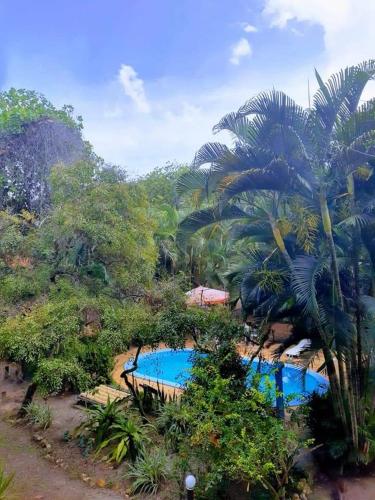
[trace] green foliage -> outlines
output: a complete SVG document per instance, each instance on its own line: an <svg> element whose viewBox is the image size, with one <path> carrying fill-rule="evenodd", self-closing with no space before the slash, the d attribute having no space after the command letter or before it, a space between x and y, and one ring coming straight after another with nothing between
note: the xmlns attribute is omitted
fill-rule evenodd
<svg viewBox="0 0 375 500"><path fill-rule="evenodd" d="M39 391L44 395L51 394L58 394L65 390L70 390L76 392L80 392L89 388L92 383L90 376L82 367L73 361L61 358L55 358L51 359L42 359L39 364L33 379L38 386Z"/></svg>
<svg viewBox="0 0 375 500"><path fill-rule="evenodd" d="M156 254L153 239L153 224L147 216L147 200L142 190L136 185L123 182L110 182L102 180L97 165L85 162L80 162L70 167L53 170L51 176L52 193L54 208L43 230L44 243L50 247L50 257L56 259L55 274L71 274L81 280L96 291L107 284L123 293L129 289L139 290L143 286L150 284L154 269Z"/></svg>
<svg viewBox="0 0 375 500"><path fill-rule="evenodd" d="M334 414L332 406L332 399L327 395L323 395L313 394L308 404L307 423L310 429L315 442L319 447L316 453L317 457L324 467L335 465L340 469L347 459L350 450L348 441L338 420Z"/></svg>
<svg viewBox="0 0 375 500"><path fill-rule="evenodd" d="M97 405L86 410L87 418L74 432L74 437L81 437L85 438L87 442L92 444L92 448L97 456L105 450L108 461L113 461L119 464L128 456L134 461L144 448L149 441L147 434L147 426L143 425L135 415L130 415L129 410L125 410L122 402L115 401L109 402L104 406Z"/></svg>
<svg viewBox="0 0 375 500"><path fill-rule="evenodd" d="M45 430L51 426L52 422L52 413L51 409L47 404L35 402L31 401L25 408L26 418L30 423L39 428Z"/></svg>
<svg viewBox="0 0 375 500"><path fill-rule="evenodd" d="M75 430L72 437L83 437L92 441L94 449L98 449L102 442L109 437L111 427L121 416L124 411L123 402L113 400L112 402L108 401L106 405L102 405L96 404L91 407L85 408L86 418Z"/></svg>
<svg viewBox="0 0 375 500"><path fill-rule="evenodd" d="M176 180L186 169L186 167L172 164L168 164L164 167L156 168L146 175L138 180L138 183L142 185L152 206L155 207L165 204L171 206L175 206L177 201L177 196L175 188Z"/></svg>
<svg viewBox="0 0 375 500"><path fill-rule="evenodd" d="M248 241L253 248L246 251L227 274L233 292L240 296L244 311L263 322L284 319L293 323L304 322L303 331L320 337L331 388L332 409L341 434L347 436L350 452L346 455L350 461L366 463L371 458L372 440L368 422L373 421L375 409L367 404L374 399L374 354L373 331L369 324L369 312L362 297L374 295L375 270L374 225L374 202L375 103L374 98L359 106L367 82L375 78L375 60L368 60L332 75L325 83L316 71L318 89L309 108L305 110L282 91L262 92L248 101L236 112L227 114L214 128L216 132L227 130L234 136L233 148L216 142L203 145L196 155L191 170L181 177L177 185L180 195L196 198L201 208L181 220L179 240L185 242L216 226L228 224L234 241Z"/></svg>
<svg viewBox="0 0 375 500"><path fill-rule="evenodd" d="M283 498L290 484L296 456L300 449L309 444L303 440L294 424L287 424L274 416L269 397L255 388L247 388L243 386L241 390L233 382L233 374L228 378L223 378L215 364L211 362L204 366L198 366L193 369L193 380L189 384L181 402L185 415L187 428L185 441L180 442L179 447L181 457L188 457L191 470L198 466L200 479L198 497L205 498L216 498L219 488L231 481L241 481L247 484L250 491L261 486L276 498ZM294 492L292 486L288 494Z"/></svg>
<svg viewBox="0 0 375 500"><path fill-rule="evenodd" d="M77 354L77 359L84 371L90 374L93 383L97 385L110 382L110 373L114 366L113 353L113 347L109 345L98 344L97 338L89 338L91 337L81 340L82 349Z"/></svg>
<svg viewBox="0 0 375 500"><path fill-rule="evenodd" d="M49 285L49 269L40 265L38 268L32 269L21 269L6 275L0 279L0 296L3 301L10 304L36 297L48 289Z"/></svg>
<svg viewBox="0 0 375 500"><path fill-rule="evenodd" d="M67 338L75 336L79 333L80 324L79 303L75 300L63 302L49 302L36 306L27 314L7 318L0 328L0 352L9 359L20 362L26 367L34 369L42 359L53 354L58 355L63 353L64 349L64 342Z"/></svg>
<svg viewBox="0 0 375 500"><path fill-rule="evenodd" d="M7 498L8 493L7 493L10 487L14 477L14 474L6 474L2 466L0 464L0 500L6 500Z"/></svg>
<svg viewBox="0 0 375 500"><path fill-rule="evenodd" d="M159 449L155 449L151 451L144 453L138 457L133 465L130 465L127 475L132 481L132 486L131 488L133 493L148 494L155 495L158 491L168 476L168 458L164 450Z"/></svg>
<svg viewBox="0 0 375 500"><path fill-rule="evenodd" d="M119 464L128 456L133 462L144 449L145 445L151 442L146 433L147 426L142 424L133 417L121 415L110 427L110 434L108 438L101 443L97 450L97 455L103 450L108 449L108 460L113 461Z"/></svg>
<svg viewBox="0 0 375 500"><path fill-rule="evenodd" d="M178 401L175 402L171 402L164 405L160 408L158 418L157 416L156 424L159 431L164 436L165 442L168 448L175 452L178 451L179 446L186 436L188 432L188 423L190 418L189 409Z"/></svg>
<svg viewBox="0 0 375 500"><path fill-rule="evenodd" d="M66 105L59 110L41 94L36 92L23 89L18 89L12 88L8 91L0 93L0 107L1 111L0 118L0 132L6 132L17 133L21 131L23 124L37 120L41 118L55 118L72 127L82 129L82 120L79 116L76 120L73 116L74 108Z"/></svg>

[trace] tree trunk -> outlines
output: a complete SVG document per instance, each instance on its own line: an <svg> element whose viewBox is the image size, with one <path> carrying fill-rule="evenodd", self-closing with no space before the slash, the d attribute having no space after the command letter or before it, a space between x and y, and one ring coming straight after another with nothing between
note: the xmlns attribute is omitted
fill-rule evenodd
<svg viewBox="0 0 375 500"><path fill-rule="evenodd" d="M293 267L292 266L292 260L285 246L285 244L280 231L274 218L270 215L269 214L269 218L272 231L274 239L280 252L283 256L288 265L289 268Z"/></svg>
<svg viewBox="0 0 375 500"><path fill-rule="evenodd" d="M37 384L33 381L28 387L21 406L17 414L17 417L22 418L26 415L26 409L27 405L31 403L33 399L35 393L37 389Z"/></svg>
<svg viewBox="0 0 375 500"><path fill-rule="evenodd" d="M320 205L322 221L329 248L331 259L333 276L334 286L337 297L338 306L341 311L344 311L344 301L341 286L336 251L333 238L331 220L326 197L325 192L323 189L320 194ZM341 389L345 394L347 391L346 371L345 369L343 355L341 347L337 345L337 357L339 368L340 383Z"/></svg>
<svg viewBox="0 0 375 500"><path fill-rule="evenodd" d="M331 257L333 274L335 288L340 309L344 312L344 302L341 288L339 272L337 260L337 256L333 238L331 220L327 203L327 201L324 191L320 196L320 204L322 220L324 230L328 243Z"/></svg>
<svg viewBox="0 0 375 500"><path fill-rule="evenodd" d="M138 346L132 367L128 369L123 371L120 376L124 379L124 381L132 396L139 410L143 420L147 420L147 418L143 408L142 402L138 396L137 391L135 390L133 385L128 378L128 374L132 373L137 370L138 366L138 360L142 347L142 345Z"/></svg>

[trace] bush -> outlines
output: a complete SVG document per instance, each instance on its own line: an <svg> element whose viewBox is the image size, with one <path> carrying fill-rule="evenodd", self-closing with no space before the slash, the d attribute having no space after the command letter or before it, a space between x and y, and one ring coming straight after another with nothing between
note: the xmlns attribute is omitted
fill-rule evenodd
<svg viewBox="0 0 375 500"><path fill-rule="evenodd" d="M294 492L295 461L299 451L312 443L301 438L296 421L285 422L275 417L269 396L253 387L240 390L233 382L233 375L228 379L220 374L221 365L209 356L203 366L199 363L192 369L193 377L181 399L181 405L185 408L188 431L186 438L179 445L180 457L189 457L189 470L199 470L200 481L196 492L204 498L218 498L218 490L222 490L232 483L239 483L247 485L249 489L261 488L275 498L290 498Z"/></svg>
<svg viewBox="0 0 375 500"><path fill-rule="evenodd" d="M334 415L332 399L329 393L321 395L313 393L308 404L307 421L309 427L316 444L321 446L317 449L316 456L321 463L325 466L330 465L336 465L339 469L346 460L349 452L347 439L338 419Z"/></svg>
<svg viewBox="0 0 375 500"><path fill-rule="evenodd" d="M44 430L51 426L52 420L52 413L51 409L47 404L43 404L36 402L30 402L25 408L26 415L26 419L31 423L36 426Z"/></svg>
<svg viewBox="0 0 375 500"><path fill-rule="evenodd" d="M121 414L112 425L109 430L109 437L101 443L97 451L97 454L108 447L109 452L108 459L110 461L114 461L119 465L127 456L133 461L143 452L145 444L149 443L149 439L145 432L146 426L141 424L137 419L122 415Z"/></svg>
<svg viewBox="0 0 375 500"><path fill-rule="evenodd" d="M107 450L108 461L114 461L119 464L128 456L133 460L142 452L149 439L146 433L147 426L142 424L138 419L128 413L125 417L123 402L109 401L105 406L97 405L86 410L87 415L87 419L74 430L73 437L78 437L86 442L86 448L94 450L96 456L103 451Z"/></svg>
<svg viewBox="0 0 375 500"><path fill-rule="evenodd" d="M137 458L134 464L129 467L128 477L133 480L132 487L132 493L156 494L162 484L168 478L168 459L164 450L153 450L149 453L144 453Z"/></svg>
<svg viewBox="0 0 375 500"><path fill-rule="evenodd" d="M73 437L78 437L87 442L89 448L97 449L101 446L102 442L109 437L111 427L120 417L124 410L122 402L115 400L111 402L109 400L105 406L98 404L85 409L87 418L77 427L73 433Z"/></svg>
<svg viewBox="0 0 375 500"><path fill-rule="evenodd" d="M80 364L85 371L90 374L92 379L95 384L107 383L110 382L110 373L114 364L111 347L97 343L96 338L86 338L82 343L82 348L77 357Z"/></svg>
<svg viewBox="0 0 375 500"><path fill-rule="evenodd" d="M184 440L188 432L188 424L189 416L188 409L179 402L172 402L163 406L160 411L156 422L158 430L163 434L166 443L173 451L177 451L180 443Z"/></svg>
<svg viewBox="0 0 375 500"><path fill-rule="evenodd" d="M40 269L30 270L21 269L5 276L1 279L0 296L6 303L12 303L27 299L38 295L48 287L49 280L48 279L48 271L45 267Z"/></svg>
<svg viewBox="0 0 375 500"><path fill-rule="evenodd" d="M62 392L65 390L71 390L75 392L79 392L86 389L90 386L90 378L89 376L78 363L60 358L44 359L39 364L38 368L34 377L34 381L38 386L39 391L43 394L57 394Z"/></svg>

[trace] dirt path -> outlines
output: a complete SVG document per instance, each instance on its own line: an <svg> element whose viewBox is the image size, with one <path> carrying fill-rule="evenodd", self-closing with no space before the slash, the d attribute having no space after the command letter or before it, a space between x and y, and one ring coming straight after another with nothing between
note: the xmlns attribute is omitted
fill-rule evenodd
<svg viewBox="0 0 375 500"><path fill-rule="evenodd" d="M14 481L14 485L7 499L12 500L100 500L119 499L124 497L112 491L91 488L82 481L69 478L66 472L51 464L41 456L41 451L30 440L29 434L21 431L0 420L0 459L5 465L7 472L17 471Z"/></svg>

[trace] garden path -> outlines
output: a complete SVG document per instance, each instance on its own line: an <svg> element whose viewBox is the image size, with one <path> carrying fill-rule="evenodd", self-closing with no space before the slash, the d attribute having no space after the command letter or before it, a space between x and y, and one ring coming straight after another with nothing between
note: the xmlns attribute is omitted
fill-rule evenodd
<svg viewBox="0 0 375 500"><path fill-rule="evenodd" d="M70 478L66 472L55 466L42 457L39 448L31 442L29 433L23 432L0 419L0 460L6 463L6 471L15 472L14 484L10 493L7 497L8 500L107 500L125 498L119 494L108 490L93 489L80 480Z"/></svg>

